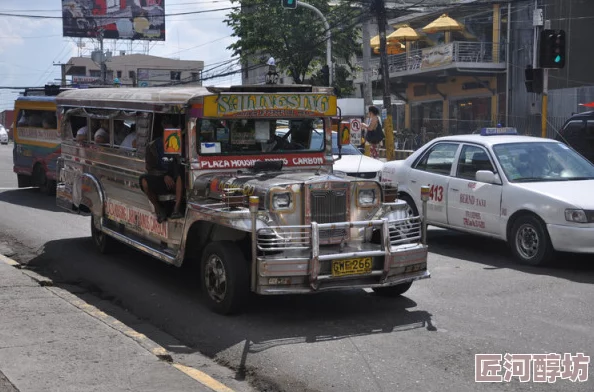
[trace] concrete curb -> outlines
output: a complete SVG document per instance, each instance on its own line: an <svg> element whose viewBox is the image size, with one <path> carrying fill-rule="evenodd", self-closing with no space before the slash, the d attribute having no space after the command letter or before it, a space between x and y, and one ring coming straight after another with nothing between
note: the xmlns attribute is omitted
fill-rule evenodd
<svg viewBox="0 0 594 392"><path fill-rule="evenodd" d="M54 287L53 281L32 271L24 269L24 266L12 259L0 254L0 261L16 268L50 292L92 317L100 321L106 325L130 338L139 344L143 348L161 360L170 363L172 367L210 389L217 392L233 392L233 390L200 370L174 362L170 353L163 347L151 340L145 335L134 330L118 320L93 306L66 290L58 287Z"/></svg>

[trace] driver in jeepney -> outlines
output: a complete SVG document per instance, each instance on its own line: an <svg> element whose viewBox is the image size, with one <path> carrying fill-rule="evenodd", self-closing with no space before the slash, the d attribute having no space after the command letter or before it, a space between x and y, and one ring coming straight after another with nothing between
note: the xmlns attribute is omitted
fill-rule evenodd
<svg viewBox="0 0 594 392"><path fill-rule="evenodd" d="M154 138L147 148L145 161L147 173L140 176L140 184L141 188L146 195L153 206L157 217L157 221L161 223L167 220L167 213L165 207L159 202L158 197L160 195L175 193L175 204L170 219L177 219L183 217L180 209L183 193L183 174L178 160L174 158L170 159L165 155L163 141L163 137L164 129L176 127L174 119L167 117L162 117L161 122L155 121Z"/></svg>

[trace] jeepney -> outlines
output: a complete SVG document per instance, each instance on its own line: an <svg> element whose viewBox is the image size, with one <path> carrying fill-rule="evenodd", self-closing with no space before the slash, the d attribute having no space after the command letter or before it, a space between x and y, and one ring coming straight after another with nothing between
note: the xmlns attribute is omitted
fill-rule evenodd
<svg viewBox="0 0 594 392"><path fill-rule="evenodd" d="M92 238L100 252L110 252L121 242L177 267L192 261L200 264L200 282L207 302L214 311L225 314L240 310L250 291L265 295L312 293L338 289L371 288L379 295L396 296L406 292L414 281L430 277L427 266L426 226L421 216L410 216L405 202L397 199L397 187L332 173L331 120L337 113L337 101L330 88L296 85L273 86L126 88L66 91L57 97L62 147L58 168L57 204L90 215ZM158 135L164 136L164 151L184 168L184 213L182 218L157 222L154 210L139 185L139 176L145 172L146 145ZM93 132L101 126L111 137L108 143L98 144L93 141ZM134 148L122 145L123 133L134 129L136 141ZM88 127L85 140L76 140L77 128ZM160 195L162 205L171 205L173 195ZM170 124L165 130L163 118Z"/></svg>

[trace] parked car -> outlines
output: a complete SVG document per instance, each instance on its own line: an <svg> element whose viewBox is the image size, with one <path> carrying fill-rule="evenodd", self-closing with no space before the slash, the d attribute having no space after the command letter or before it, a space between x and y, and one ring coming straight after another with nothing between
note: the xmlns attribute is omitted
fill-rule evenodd
<svg viewBox="0 0 594 392"><path fill-rule="evenodd" d="M384 166L383 162L364 155L361 151L352 145L345 145L341 146L341 159L339 159L338 141L337 132L332 132L332 149L334 158L338 159L333 165L334 170L345 173L346 175L360 178L373 179L379 179L379 174ZM321 131L313 134L310 145L310 149L317 149L321 148L323 141L323 135ZM276 131L277 135L281 136L285 135L288 130L287 128L278 128Z"/></svg>
<svg viewBox="0 0 594 392"><path fill-rule="evenodd" d="M1 125L0 126L0 144L7 145L9 141L8 133L6 129Z"/></svg>
<svg viewBox="0 0 594 392"><path fill-rule="evenodd" d="M579 113L572 116L567 120L555 138L555 139L568 145L582 155L591 162L594 162L594 111L589 111L587 112Z"/></svg>
<svg viewBox="0 0 594 392"><path fill-rule="evenodd" d="M516 259L524 264L539 265L549 262L555 250L582 253L594 253L594 198L594 165L563 143L554 140L535 137L519 136L514 129L500 128L487 128L479 135L462 135L437 138L426 144L405 160L386 162L381 175L381 181L398 185L401 198L409 203L409 214L416 214L421 207L420 194L421 186L426 185L430 187L427 215L428 224L501 239L508 242Z"/></svg>

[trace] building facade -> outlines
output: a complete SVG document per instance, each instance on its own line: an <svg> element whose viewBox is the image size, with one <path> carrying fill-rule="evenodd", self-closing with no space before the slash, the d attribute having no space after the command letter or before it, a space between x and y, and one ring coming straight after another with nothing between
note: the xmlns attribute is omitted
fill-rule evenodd
<svg viewBox="0 0 594 392"><path fill-rule="evenodd" d="M204 66L204 61L192 61L172 59L140 54L123 54L119 56L108 56L106 64L107 68L106 79L107 84L112 84L117 77L122 86L136 86L140 87L161 86L181 84L201 85L202 73ZM102 84L101 77L101 70L99 61L95 61L90 57L74 57L69 60L65 70L65 75L71 77L72 85L87 85Z"/></svg>
<svg viewBox="0 0 594 392"><path fill-rule="evenodd" d="M437 136L474 132L484 126L508 125L517 127L521 133L541 136L542 122L542 95L526 92L524 71L527 65L532 65L538 43L535 39L545 24L533 26L535 8L542 11L543 21L550 23L550 29L565 29L567 40L566 66L559 70L550 70L547 119L547 136L553 136L567 118L574 113L585 110L579 104L594 101L594 75L590 70L594 53L590 49L592 45L588 38L588 26L594 18L594 1L588 0L483 0L478 0L445 7L429 7L412 11L403 16L388 20L388 34L406 23L415 30L419 37L409 42L399 41L406 49L401 53L388 55L391 94L404 102L404 119L394 124L394 128L400 132L405 130L422 135L425 141ZM425 34L422 28L444 13L461 24L463 30ZM372 53L370 78L374 97L383 96L379 55ZM361 87L364 78L361 71L353 81ZM362 88L357 88L357 96L362 96ZM378 34L376 25L372 35ZM359 65L364 66L360 58Z"/></svg>

